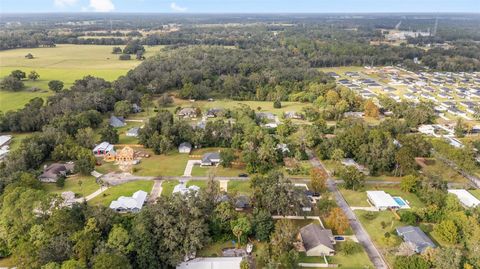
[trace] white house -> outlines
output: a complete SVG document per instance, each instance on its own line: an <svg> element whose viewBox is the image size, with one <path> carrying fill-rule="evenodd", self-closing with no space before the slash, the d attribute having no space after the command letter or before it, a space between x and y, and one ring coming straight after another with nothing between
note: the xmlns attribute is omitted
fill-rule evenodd
<svg viewBox="0 0 480 269"><path fill-rule="evenodd" d="M121 196L116 200L111 202L110 207L112 209L118 212L130 212L134 213L138 212L142 209L143 205L145 202L147 197L147 193L144 191L140 190L136 192L130 197Z"/></svg>
<svg viewBox="0 0 480 269"><path fill-rule="evenodd" d="M7 145L11 142L12 138L12 136L10 135L0 135L0 147Z"/></svg>
<svg viewBox="0 0 480 269"><path fill-rule="evenodd" d="M397 202L393 199L393 197L383 191L367 191L367 197L370 203L379 210L386 210L392 208L397 209L395 208L399 208L399 206Z"/></svg>
<svg viewBox="0 0 480 269"><path fill-rule="evenodd" d="M197 192L201 189L198 186L194 185L192 185L188 187L183 183L181 183L177 185L173 188L172 194L177 193L179 193L183 195L188 193L191 192Z"/></svg>
<svg viewBox="0 0 480 269"><path fill-rule="evenodd" d="M201 257L191 260L187 261L180 263L182 264L177 265L176 269L233 269L240 269L240 265L243 258L241 257L209 257L207 258Z"/></svg>
<svg viewBox="0 0 480 269"><path fill-rule="evenodd" d="M464 206L469 207L475 207L479 205L480 205L480 200L478 199L465 189L449 189L448 192L456 196Z"/></svg>

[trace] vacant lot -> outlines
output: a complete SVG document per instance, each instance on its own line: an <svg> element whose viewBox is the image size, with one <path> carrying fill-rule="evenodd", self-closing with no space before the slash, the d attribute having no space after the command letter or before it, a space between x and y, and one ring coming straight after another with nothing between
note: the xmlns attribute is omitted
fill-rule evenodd
<svg viewBox="0 0 480 269"><path fill-rule="evenodd" d="M59 45L54 48L42 48L20 49L0 51L0 78L8 75L12 70L19 69L27 73L33 70L40 74L40 79L34 82L26 81L25 84L27 89L17 92L0 91L0 111L6 111L20 108L30 100L35 97L46 97L52 94L47 85L50 80L60 80L64 82L66 87L71 86L74 81L88 75L98 76L110 81L114 80L142 62L136 60L124 61L118 60L118 55L111 54L112 46L88 45ZM161 46L146 47L146 57L153 55L161 49ZM34 55L35 59L26 59L25 55L29 53ZM42 89L39 91L28 91L27 88L36 87Z"/></svg>

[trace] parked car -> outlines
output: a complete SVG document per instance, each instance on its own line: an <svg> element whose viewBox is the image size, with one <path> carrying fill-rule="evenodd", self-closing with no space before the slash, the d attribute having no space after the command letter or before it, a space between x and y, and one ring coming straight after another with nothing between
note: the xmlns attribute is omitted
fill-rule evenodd
<svg viewBox="0 0 480 269"><path fill-rule="evenodd" d="M242 173L237 176L239 177L248 177L248 174L244 173Z"/></svg>

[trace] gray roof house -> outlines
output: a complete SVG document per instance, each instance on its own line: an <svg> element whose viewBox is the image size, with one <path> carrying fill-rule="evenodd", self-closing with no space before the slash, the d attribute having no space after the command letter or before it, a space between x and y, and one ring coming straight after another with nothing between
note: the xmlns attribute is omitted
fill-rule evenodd
<svg viewBox="0 0 480 269"><path fill-rule="evenodd" d="M74 164L72 163L63 164L59 163L54 163L47 167L45 167L43 173L37 178L42 182L56 182L61 176L65 176L73 171L74 167Z"/></svg>
<svg viewBox="0 0 480 269"><path fill-rule="evenodd" d="M428 247L435 248L436 246L432 241L419 227L413 226L404 226L396 228L397 234L402 237L405 242L409 244L416 253L421 253Z"/></svg>
<svg viewBox="0 0 480 269"><path fill-rule="evenodd" d="M190 153L192 149L192 145L191 144L187 142L184 142L180 144L178 148L179 153L185 153L189 154Z"/></svg>
<svg viewBox="0 0 480 269"><path fill-rule="evenodd" d="M335 241L331 230L322 228L317 224L312 223L301 228L298 236L305 250L307 256L331 256L335 254L335 250L334 247Z"/></svg>
<svg viewBox="0 0 480 269"><path fill-rule="evenodd" d="M112 115L109 120L109 125L116 128L118 127L122 127L126 125L125 120L121 117L117 117Z"/></svg>
<svg viewBox="0 0 480 269"><path fill-rule="evenodd" d="M135 137L137 137L140 129L139 127L134 127L130 129L126 132L126 136Z"/></svg>
<svg viewBox="0 0 480 269"><path fill-rule="evenodd" d="M180 117L189 118L187 117L193 118L197 117L197 109L189 107L190 108L184 108L178 111L177 114Z"/></svg>
<svg viewBox="0 0 480 269"><path fill-rule="evenodd" d="M221 115L223 111L223 109L219 108L210 108L212 109L208 109L206 113L206 117L211 118L217 117Z"/></svg>
<svg viewBox="0 0 480 269"><path fill-rule="evenodd" d="M250 207L250 199L249 197L244 195L241 195L235 198L235 202L234 206L236 211L242 211Z"/></svg>
<svg viewBox="0 0 480 269"><path fill-rule="evenodd" d="M220 154L217 152L211 152L209 153L205 153L202 158L201 162L201 166L210 166L217 165L220 161Z"/></svg>
<svg viewBox="0 0 480 269"><path fill-rule="evenodd" d="M92 151L95 156L103 156L109 153L115 153L114 147L115 146L105 141L101 143L95 146L95 147Z"/></svg>
<svg viewBox="0 0 480 269"><path fill-rule="evenodd" d="M147 192L140 190L136 192L130 197L121 196L116 200L112 201L109 207L115 211L124 213L125 212L130 212L134 213L139 212L142 208L144 203L145 203L147 196Z"/></svg>

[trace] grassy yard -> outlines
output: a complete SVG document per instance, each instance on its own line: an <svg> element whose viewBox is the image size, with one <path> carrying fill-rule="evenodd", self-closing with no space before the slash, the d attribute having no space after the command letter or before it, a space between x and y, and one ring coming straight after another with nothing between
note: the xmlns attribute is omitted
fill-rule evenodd
<svg viewBox="0 0 480 269"><path fill-rule="evenodd" d="M61 193L67 191L71 191L82 196L86 196L92 193L97 190L101 186L96 183L96 179L92 176L84 176L74 175L67 178L65 184L63 188L59 188L53 183L43 183L44 188L51 193Z"/></svg>
<svg viewBox="0 0 480 269"><path fill-rule="evenodd" d="M222 257L222 250L226 248L230 248L235 247L232 243L232 241L220 241L218 242L214 242L206 246L197 252L197 256L200 257Z"/></svg>
<svg viewBox="0 0 480 269"><path fill-rule="evenodd" d="M189 180L186 184L187 187L189 187L193 185L194 185L201 188L202 189L206 188L207 185L207 181L205 180Z"/></svg>
<svg viewBox="0 0 480 269"><path fill-rule="evenodd" d="M29 81L25 81L26 89L19 92L0 91L0 111L4 111L13 110L21 108L31 99L35 97L40 97L44 98L52 94L47 85L50 80L62 80L65 84L65 88L70 87L76 79L80 79L87 75L91 75L101 77L107 80L112 81L125 74L131 69L140 64L142 62L137 60L123 61L118 60L118 55L111 54L112 46L90 45L58 45L54 48L39 48L19 49L0 51L0 78L8 75L12 70L19 69L27 73L34 70L40 75L40 79L34 82ZM146 57L156 54L163 47L159 46L152 47L146 46ZM23 56L31 52L35 58L33 59L27 59ZM42 89L39 91L28 91L27 88L36 87Z"/></svg>
<svg viewBox="0 0 480 269"><path fill-rule="evenodd" d="M477 189L473 190L469 190L470 193L478 199L480 199L480 189Z"/></svg>
<svg viewBox="0 0 480 269"><path fill-rule="evenodd" d="M127 136L126 133L128 130L134 127L140 127L145 124L141 122L133 122L127 121L125 126L116 129L119 135L119 143L117 144L138 144L138 138L136 137Z"/></svg>
<svg viewBox="0 0 480 269"><path fill-rule="evenodd" d="M342 188L340 191L343 196L350 206L367 207L371 205L367 202L367 196L365 192L359 192Z"/></svg>
<svg viewBox="0 0 480 269"><path fill-rule="evenodd" d="M192 176L207 176L210 174L212 174L216 176L235 177L242 173L246 173L246 170L241 168L225 168L221 166L215 167L202 167L198 165L195 165L192 170Z"/></svg>
<svg viewBox="0 0 480 269"><path fill-rule="evenodd" d="M367 211L357 210L356 213L360 221L374 242L379 246L383 248L397 246L401 243L401 239L397 237L395 232L395 228L399 226L406 225L395 218L392 212L388 211L372 212L367 212L373 216L373 220L366 217ZM388 231L391 235L388 241L385 237L385 235ZM384 224L382 227L382 223Z"/></svg>
<svg viewBox="0 0 480 269"><path fill-rule="evenodd" d="M339 267L345 269L371 268L374 268L372 263L370 261L367 254L366 253L362 247L362 251L351 255L346 255L338 251L339 247L342 243L337 243L335 247L337 249L337 253L333 256L327 258L328 262L334 264L339 264Z"/></svg>
<svg viewBox="0 0 480 269"><path fill-rule="evenodd" d="M250 187L250 183L249 181L231 180L228 183L228 193L248 194L251 194L252 191Z"/></svg>
<svg viewBox="0 0 480 269"><path fill-rule="evenodd" d="M164 196L170 196L172 193L175 186L179 184L179 181L177 180L166 180L168 181L163 181L162 186L162 191L161 195Z"/></svg>
<svg viewBox="0 0 480 269"><path fill-rule="evenodd" d="M448 181L448 182L463 183L468 183L468 180L451 168L441 161L433 158L431 158L426 161L427 166L423 168L422 167L422 172L426 175L437 175L441 176L442 179Z"/></svg>
<svg viewBox="0 0 480 269"><path fill-rule="evenodd" d="M140 180L138 181L134 181L125 183L120 185L114 186L104 192L88 202L91 205L97 205L101 204L108 207L110 203L115 200L121 196L131 196L135 191L142 190L148 193L150 193L154 183L152 180Z"/></svg>
<svg viewBox="0 0 480 269"><path fill-rule="evenodd" d="M21 143L24 139L29 137L33 135L35 133L14 133L8 132L10 133L0 133L3 135L12 135L12 140L9 146L10 146L10 150L14 150L18 148L21 144Z"/></svg>
<svg viewBox="0 0 480 269"><path fill-rule="evenodd" d="M172 152L167 154L158 155L154 155L151 150L143 149L141 150L147 151L151 154L149 158L143 158L139 164L134 166L138 169L134 174L141 176L182 176L184 172L188 159L188 154L181 154L176 152Z"/></svg>

